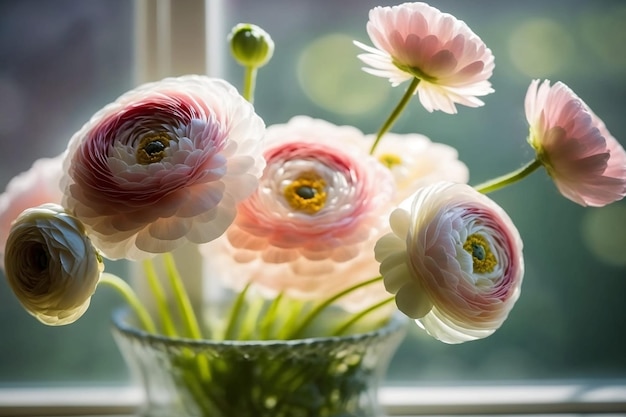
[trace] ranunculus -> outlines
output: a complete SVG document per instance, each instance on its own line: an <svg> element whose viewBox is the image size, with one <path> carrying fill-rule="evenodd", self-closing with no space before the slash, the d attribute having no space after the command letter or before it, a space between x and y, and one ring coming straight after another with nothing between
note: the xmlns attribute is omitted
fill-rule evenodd
<svg viewBox="0 0 626 417"><path fill-rule="evenodd" d="M187 242L204 243L219 237L232 222L236 213L236 204L255 190L264 165L261 153L261 142L264 132L264 123L251 106L228 82L203 76L189 75L146 84L128 92L98 112L70 140L65 167L67 172L62 183L65 195L63 202L85 225L96 246L109 258L141 259L156 253L169 252Z"/></svg>
<svg viewBox="0 0 626 417"><path fill-rule="evenodd" d="M462 183L467 183L469 176L468 167L458 159L458 153L456 149L448 145L432 142L428 137L418 134L402 134L386 133L373 154L385 165L390 169L396 182L397 190L395 201L399 204L421 187L439 181L446 181Z"/></svg>
<svg viewBox="0 0 626 417"><path fill-rule="evenodd" d="M420 189L390 216L390 224L393 232L379 239L375 248L376 259L381 262L380 269L386 289L396 296L396 303L400 311L412 318L432 336L446 343L458 343L487 337L502 325L519 296L524 270L521 238L510 218L500 206L468 185L440 182Z"/></svg>
<svg viewBox="0 0 626 417"><path fill-rule="evenodd" d="M12 222L18 217L21 212L28 208L35 207L45 203L61 203L62 194L59 183L62 173L62 163L64 155L62 154L54 158L42 158L35 161L30 169L12 178L8 184L5 191L0 197L0 268L3 268L3 264L6 241L10 231Z"/></svg>
<svg viewBox="0 0 626 417"><path fill-rule="evenodd" d="M529 142L536 152L538 160L542 163L563 196L583 206L594 206L599 207L621 199L626 195L626 152L620 144L609 132L604 124L572 90L560 81L551 86L549 80L532 80L525 99L526 118L530 126Z"/></svg>
<svg viewBox="0 0 626 417"><path fill-rule="evenodd" d="M355 283L378 275L377 265L371 253L372 243L385 229L394 189L393 179L389 171L363 149L365 137L358 129L348 126L337 126L325 121L298 115L286 124L270 126L267 130L265 156L267 164L258 190L239 205L237 217L223 238L205 247L204 251L214 262L222 253L220 270L233 285L240 287L251 281L262 287L275 293L283 291L295 297L313 299L337 292ZM359 273L350 273L355 265L359 265Z"/></svg>
<svg viewBox="0 0 626 417"><path fill-rule="evenodd" d="M72 323L82 316L87 309L104 267L102 259L92 244L79 220L69 214L58 204L45 204L25 210L14 222L7 240L6 252L4 257L6 277L17 298L26 310L43 323L49 325L64 325Z"/></svg>
<svg viewBox="0 0 626 417"><path fill-rule="evenodd" d="M392 85L396 86L405 81L419 78L419 83L417 90L421 103L428 111L439 110L452 114L457 112L455 103L471 107L477 107L485 104L476 97L493 93L489 79L495 66L492 52L476 34L464 22L425 3L415 2L389 7L376 7L370 10L367 32L375 48L354 41L357 46L363 49L368 53L358 55L360 59L372 68L363 68L368 73L389 79Z"/></svg>

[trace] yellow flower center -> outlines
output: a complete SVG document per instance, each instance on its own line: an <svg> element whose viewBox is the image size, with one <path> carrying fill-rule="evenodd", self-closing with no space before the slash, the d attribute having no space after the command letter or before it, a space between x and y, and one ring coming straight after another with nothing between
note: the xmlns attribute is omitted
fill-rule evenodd
<svg viewBox="0 0 626 417"><path fill-rule="evenodd" d="M284 196L291 207L295 210L305 212L309 214L314 214L321 210L324 206L326 201L325 182L321 177L313 173L306 173L290 183L284 190Z"/></svg>
<svg viewBox="0 0 626 417"><path fill-rule="evenodd" d="M490 247L488 242L484 236L477 234L473 234L468 237L463 246L466 251L472 255L473 263L473 273L487 273L492 272L497 264L497 261Z"/></svg>
<svg viewBox="0 0 626 417"><path fill-rule="evenodd" d="M380 162L388 168L390 169L397 165L400 165L402 162L402 158L399 156L395 154L383 154L378 158Z"/></svg>
<svg viewBox="0 0 626 417"><path fill-rule="evenodd" d="M142 138L136 153L136 159L139 164L147 165L153 163L161 161L165 156L165 150L169 145L170 139L168 135L164 133L150 133Z"/></svg>

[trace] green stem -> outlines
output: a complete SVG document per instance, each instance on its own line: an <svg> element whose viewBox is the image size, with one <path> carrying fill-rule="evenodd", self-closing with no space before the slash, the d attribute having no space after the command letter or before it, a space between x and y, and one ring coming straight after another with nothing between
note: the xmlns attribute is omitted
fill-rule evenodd
<svg viewBox="0 0 626 417"><path fill-rule="evenodd" d="M254 101L254 94L255 86L256 82L257 68L252 66L245 67L244 80L244 84L243 97L252 104Z"/></svg>
<svg viewBox="0 0 626 417"><path fill-rule="evenodd" d="M280 292L274 299L270 304L260 323L260 337L262 340L269 339L272 329L272 325L274 324L277 317L278 306L283 298L284 294L283 292Z"/></svg>
<svg viewBox="0 0 626 417"><path fill-rule="evenodd" d="M179 308L183 322L190 337L196 339L201 339L203 338L198 321L193 309L190 299L182 281L180 274L176 267L172 253L165 253L163 257L168 278L171 286L174 292L175 299Z"/></svg>
<svg viewBox="0 0 626 417"><path fill-rule="evenodd" d="M303 300L295 299L290 297L285 299L285 302L281 308L280 314L282 321L279 325L279 329L276 335L276 339L281 340L287 340L291 338L291 332L298 322L298 319L305 313L306 309L310 306L311 302Z"/></svg>
<svg viewBox="0 0 626 417"><path fill-rule="evenodd" d="M534 159L522 167L512 172L475 186L473 187L481 193L486 194L497 190L503 188L524 178L543 165L538 159Z"/></svg>
<svg viewBox="0 0 626 417"><path fill-rule="evenodd" d="M349 328L362 318L367 315L378 309L383 307L391 302L395 301L395 295L394 297L390 297L363 310L356 314L351 315L349 319L339 326L337 328L332 334L335 336L340 336L344 334Z"/></svg>
<svg viewBox="0 0 626 417"><path fill-rule="evenodd" d="M383 277L379 276L369 280L358 283L330 297L323 301L310 311L301 322L299 327L294 331L289 339L293 339L300 338L304 331L313 321L319 315L328 307L337 300L365 286L381 281Z"/></svg>
<svg viewBox="0 0 626 417"><path fill-rule="evenodd" d="M370 150L370 154L374 154L375 150L384 134L388 132L391 128L406 106L417 89L420 79L415 77L407 89L406 92L380 129L372 146Z"/></svg>
<svg viewBox="0 0 626 417"><path fill-rule="evenodd" d="M189 297L179 272L176 266L174 258L171 253L164 253L163 257L166 273L182 318L188 336L198 340L203 338L197 318L194 311ZM194 357L201 381L209 381L211 377L211 373L208 363L208 359L205 355L199 354Z"/></svg>
<svg viewBox="0 0 626 417"><path fill-rule="evenodd" d="M149 333L157 333L156 327L152 319L144 306L130 285L119 277L109 273L103 273L100 278L98 284L107 284L119 292L134 311L138 318L143 328Z"/></svg>
<svg viewBox="0 0 626 417"><path fill-rule="evenodd" d="M143 262L143 267L148 283L156 301L158 313L161 319L165 335L170 336L178 336L170 314L166 296L155 270L152 260L148 259Z"/></svg>
<svg viewBox="0 0 626 417"><path fill-rule="evenodd" d="M239 317L242 308L248 291L252 283L248 283L238 294L232 306L224 333L224 339L226 340L233 339L234 337L235 330Z"/></svg>
<svg viewBox="0 0 626 417"><path fill-rule="evenodd" d="M241 340L251 340L256 337L258 338L259 318L261 315L264 305L264 300L260 297L255 297L250 302L243 318L238 339ZM256 332L257 336L254 336Z"/></svg>

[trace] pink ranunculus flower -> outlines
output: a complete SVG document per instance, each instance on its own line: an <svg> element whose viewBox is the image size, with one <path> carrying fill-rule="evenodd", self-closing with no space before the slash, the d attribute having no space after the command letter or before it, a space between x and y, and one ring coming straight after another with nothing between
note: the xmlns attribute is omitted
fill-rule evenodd
<svg viewBox="0 0 626 417"><path fill-rule="evenodd" d="M62 175L63 154L53 158L42 158L35 161L30 169L12 178L8 184L5 191L0 197L0 268L3 268L5 247L12 223L19 215L23 211L29 208L38 206L45 203L60 203L63 195L60 188L59 182Z"/></svg>
<svg viewBox="0 0 626 417"><path fill-rule="evenodd" d="M261 152L265 125L250 104L228 82L203 76L189 75L146 84L126 93L94 115L70 141L65 165L66 173L63 179L64 203L85 225L96 246L109 258L139 259L171 251L187 242L205 243L222 235L235 217L237 203L248 196L256 189L264 164Z"/></svg>
<svg viewBox="0 0 626 417"><path fill-rule="evenodd" d="M530 125L529 142L536 152L538 160L542 163L563 196L583 206L593 206L600 207L621 199L626 195L626 152L617 140L610 134L605 125L571 89L560 81L551 86L549 80L533 80L530 85L525 100L526 119Z"/></svg>
<svg viewBox="0 0 626 417"><path fill-rule="evenodd" d="M374 155L386 166L392 171L397 187L397 192L394 201L400 203L421 187L439 181L447 181L461 183L466 183L469 179L469 169L463 162L458 159L458 151L454 148L445 144L432 142L428 137L420 134L401 134L387 133L376 149ZM372 134L371 140L375 139Z"/></svg>
<svg viewBox="0 0 626 417"><path fill-rule="evenodd" d="M358 129L348 126L337 126L328 122L297 115L286 124L269 126L267 130L265 154L267 164L258 190L239 205L237 217L225 236L205 246L203 250L213 262L222 253L220 270L236 270L237 274L228 274L227 278L234 287L241 287L250 281L272 293L284 292L291 296L312 299L337 292L359 281L378 276L377 265L372 255L372 242L387 229L386 218L390 209L394 190L393 178L388 170L364 150L365 137ZM358 263L360 271L350 272Z"/></svg>
<svg viewBox="0 0 626 417"><path fill-rule="evenodd" d="M483 96L493 92L489 79L495 66L493 53L476 34L464 22L425 3L415 2L389 7L376 7L370 10L367 32L375 48L354 41L356 45L367 52L358 56L363 62L371 67L363 70L371 74L389 79L393 86L415 78L420 79L417 91L422 105L430 112L437 110L452 114L457 112L455 103L471 107L477 107L485 104L476 96Z"/></svg>
<svg viewBox="0 0 626 417"><path fill-rule="evenodd" d="M19 301L26 310L44 324L56 326L70 324L82 316L89 306L104 267L103 260L91 242L79 220L65 211L59 204L45 204L24 210L13 223L7 242L5 261L7 280Z"/></svg>
<svg viewBox="0 0 626 417"><path fill-rule="evenodd" d="M502 325L520 294L524 268L521 237L505 211L490 199L466 184L439 182L420 189L390 215L390 224L393 232L382 237L376 244L375 252L386 289L396 296L396 303L400 311L412 318L432 336L446 343L458 343L487 337Z"/></svg>

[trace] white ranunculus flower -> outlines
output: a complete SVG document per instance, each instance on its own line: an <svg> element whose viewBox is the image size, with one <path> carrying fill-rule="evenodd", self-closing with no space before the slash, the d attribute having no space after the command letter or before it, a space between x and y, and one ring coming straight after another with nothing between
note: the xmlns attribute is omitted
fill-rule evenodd
<svg viewBox="0 0 626 417"><path fill-rule="evenodd" d="M489 336L502 325L519 296L524 273L523 244L518 231L507 213L491 199L465 184L458 184L442 181L420 189L390 215L391 232L379 239L375 247L375 258L381 263L380 270L387 291L395 295L398 308L432 336L446 343L460 343Z"/></svg>
<svg viewBox="0 0 626 417"><path fill-rule="evenodd" d="M419 188L440 181L446 181L458 183L467 183L469 179L469 169L458 157L458 150L446 144L434 142L424 135L412 133L406 134L387 133L379 143L373 155L390 170L396 183L396 193L393 200L399 204L415 192ZM374 134L367 137L373 142L375 138Z"/></svg>
<svg viewBox="0 0 626 417"><path fill-rule="evenodd" d="M104 267L102 259L86 234L83 226L78 219L67 213L59 204L45 204L41 206L24 210L13 224L7 242L4 262L7 280L19 300L25 309L43 323L49 325L65 325L76 321L87 309Z"/></svg>

